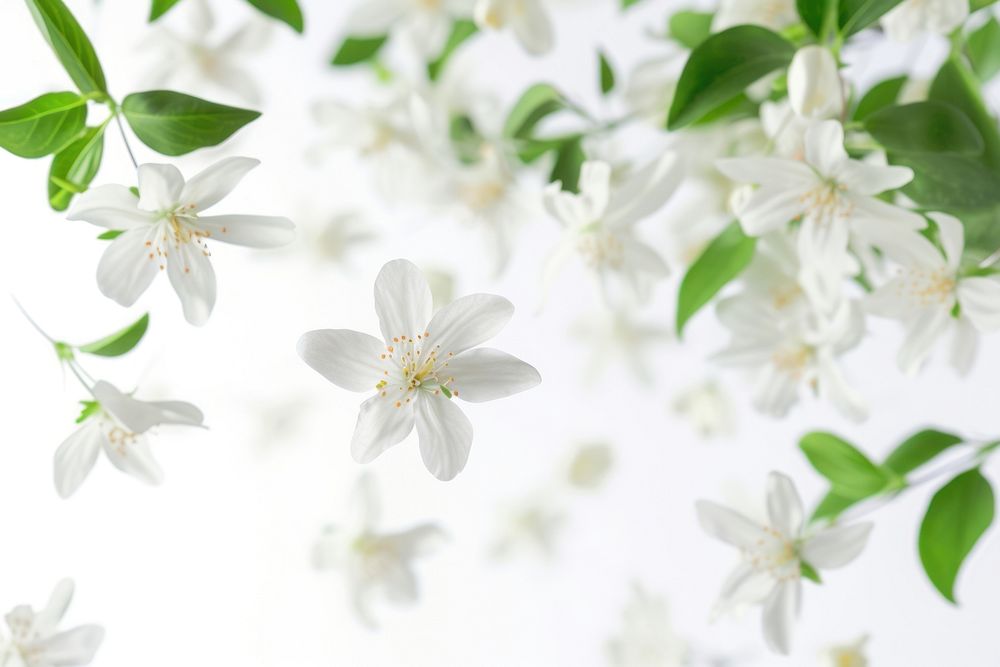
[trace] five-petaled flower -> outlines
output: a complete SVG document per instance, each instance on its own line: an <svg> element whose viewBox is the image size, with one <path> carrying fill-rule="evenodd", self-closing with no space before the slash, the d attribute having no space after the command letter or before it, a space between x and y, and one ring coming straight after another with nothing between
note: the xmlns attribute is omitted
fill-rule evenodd
<svg viewBox="0 0 1000 667"><path fill-rule="evenodd" d="M193 325L204 325L211 313L216 299L216 281L206 240L214 240L257 248L277 247L289 243L294 237L294 224L286 218L250 215L202 216L203 212L221 201L259 161L250 158L234 157L225 159L207 168L186 182L176 166L161 164L143 164L138 169L139 197L122 185L105 185L91 189L79 197L69 215L69 220L83 220L108 229L122 232L105 251L97 270L98 285L103 294L124 306L131 306L148 287L159 270L165 270L182 303L185 318Z"/></svg>
<svg viewBox="0 0 1000 667"><path fill-rule="evenodd" d="M432 296L425 278L414 264L401 258L384 265L375 282L375 305L384 341L352 330L318 330L305 333L298 342L298 353L306 363L336 385L352 391L375 391L375 395L363 402L351 444L352 456L360 463L369 463L387 449L403 441L416 426L422 460L430 472L442 481L454 478L465 466L473 437L472 424L452 399L459 398L476 403L502 398L532 388L541 381L536 369L513 356L492 348L470 349L496 335L512 317L513 305L503 297L479 293L459 298L432 315Z"/></svg>
<svg viewBox="0 0 1000 667"><path fill-rule="evenodd" d="M0 632L0 667L80 667L91 663L104 638L104 630L98 625L85 625L63 631L58 631L58 626L72 599L74 588L73 580L65 579L58 583L46 607L38 612L28 605L20 605L12 609L5 617L10 635L6 637Z"/></svg>

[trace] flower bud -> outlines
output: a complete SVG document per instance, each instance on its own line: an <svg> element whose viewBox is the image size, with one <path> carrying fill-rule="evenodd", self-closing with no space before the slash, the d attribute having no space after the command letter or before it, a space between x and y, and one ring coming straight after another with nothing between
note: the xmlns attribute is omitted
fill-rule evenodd
<svg viewBox="0 0 1000 667"><path fill-rule="evenodd" d="M844 107L843 86L839 75L837 63L829 50L812 44L797 50L788 71L788 96L793 109L798 115L813 118L832 118L840 115Z"/></svg>

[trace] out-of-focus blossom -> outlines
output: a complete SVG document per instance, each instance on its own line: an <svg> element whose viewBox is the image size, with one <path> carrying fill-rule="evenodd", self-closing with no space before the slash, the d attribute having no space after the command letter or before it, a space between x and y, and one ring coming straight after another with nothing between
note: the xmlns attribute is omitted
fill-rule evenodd
<svg viewBox="0 0 1000 667"><path fill-rule="evenodd" d="M681 667L688 664L689 651L687 642L677 634L673 627L667 603L663 598L651 595L638 584L633 584L630 597L623 611L621 628L618 635L608 640L605 646L608 663L613 667Z"/></svg>
<svg viewBox="0 0 1000 667"><path fill-rule="evenodd" d="M316 252L323 260L347 268L350 264L350 257L355 248L370 244L379 238L372 227L362 215L354 211L348 211L333 215L323 226L313 245Z"/></svg>
<svg viewBox="0 0 1000 667"><path fill-rule="evenodd" d="M747 24L757 25L774 30L779 30L799 21L794 0L721 0L719 8L715 14L712 24L712 32L719 32L738 25Z"/></svg>
<svg viewBox="0 0 1000 667"><path fill-rule="evenodd" d="M685 418L702 438L711 438L730 434L735 431L735 410L730 397L716 380L707 380L683 390L674 397L672 404L673 411L678 415Z"/></svg>
<svg viewBox="0 0 1000 667"><path fill-rule="evenodd" d="M895 41L907 42L924 33L946 35L963 24L969 14L970 6L968 0L905 0L881 17L881 24L889 38Z"/></svg>
<svg viewBox="0 0 1000 667"><path fill-rule="evenodd" d="M5 618L10 634L5 637L0 632L0 664L4 667L80 667L91 663L104 638L104 629L96 625L86 625L59 632L58 627L72 599L74 588L73 580L66 579L59 582L45 608L37 612L29 605L21 605L12 609Z"/></svg>
<svg viewBox="0 0 1000 667"><path fill-rule="evenodd" d="M436 54L443 48L454 20L471 18L475 0L365 0L357 4L346 20L345 29L348 35L359 37L378 37L395 31L425 55Z"/></svg>
<svg viewBox="0 0 1000 667"><path fill-rule="evenodd" d="M352 606L359 620L371 629L377 626L371 610L373 597L379 596L396 605L414 604L419 598L418 580L413 565L415 560L438 550L445 538L444 531L435 523L424 523L403 531L389 532L380 530L381 506L374 481L370 475L364 473L358 480L352 493L349 505L350 516L344 525L330 525L325 528L313 548L313 565L320 570L338 570L344 577Z"/></svg>
<svg viewBox="0 0 1000 667"><path fill-rule="evenodd" d="M571 486L579 489L592 490L599 488L605 481L614 464L613 450L609 445L601 443L581 445L575 453L569 464L567 472L567 479Z"/></svg>
<svg viewBox="0 0 1000 667"><path fill-rule="evenodd" d="M586 364L584 375L586 381L593 382L602 376L614 361L623 361L637 379L647 384L653 380L651 356L653 348L673 339L673 333L666 327L640 321L627 309L615 308L589 314L577 321L570 329L571 339L586 343L591 351L591 360Z"/></svg>
<svg viewBox="0 0 1000 667"><path fill-rule="evenodd" d="M806 526L800 497L791 479L781 473L773 472L768 476L767 497L768 521L762 524L747 517L741 513L709 501L698 501L696 507L699 521L705 532L741 550L742 561L723 585L719 603L722 611L748 604L761 604L764 637L769 647L780 654L790 653L792 629L800 608L803 571L810 572L841 567L853 561L864 548L872 527L870 523L818 528Z"/></svg>
<svg viewBox="0 0 1000 667"><path fill-rule="evenodd" d="M778 156L801 161L805 159L805 134L812 123L809 119L796 114L787 99L775 102L765 101L760 105L760 118L763 129L772 145L774 154Z"/></svg>
<svg viewBox="0 0 1000 667"><path fill-rule="evenodd" d="M554 31L552 22L541 0L478 0L475 7L475 21L481 29L501 30L509 27L514 33L522 47L531 55L540 55L551 51L554 45Z"/></svg>
<svg viewBox="0 0 1000 667"><path fill-rule="evenodd" d="M629 74L623 95L625 103L632 112L657 129L663 128L666 123L666 118L673 99L679 75L675 65L678 61L682 61L681 52L640 62Z"/></svg>
<svg viewBox="0 0 1000 667"><path fill-rule="evenodd" d="M499 560L509 559L520 553L531 554L547 559L554 555L559 537L567 522L567 514L548 498L541 497L529 499L503 511L501 515L498 535L490 549L490 557Z"/></svg>
<svg viewBox="0 0 1000 667"><path fill-rule="evenodd" d="M841 80L837 63L829 49L818 45L809 45L799 49L793 58L788 70L788 97L792 108L796 114L811 118L822 119L838 117L844 112L844 86Z"/></svg>
<svg viewBox="0 0 1000 667"><path fill-rule="evenodd" d="M819 667L868 667L869 663L865 651L869 636L863 636L848 644L832 646L821 652L819 660Z"/></svg>

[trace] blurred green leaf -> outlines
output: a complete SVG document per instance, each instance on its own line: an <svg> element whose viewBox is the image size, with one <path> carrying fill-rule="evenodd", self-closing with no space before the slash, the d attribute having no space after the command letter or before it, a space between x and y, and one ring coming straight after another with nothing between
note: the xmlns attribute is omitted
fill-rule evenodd
<svg viewBox="0 0 1000 667"><path fill-rule="evenodd" d="M927 101L901 105L894 105L883 108L868 115L864 124L866 129L887 151L899 154L946 153L977 156L984 151L984 142L978 130L965 114L952 105L937 101Z"/></svg>
<svg viewBox="0 0 1000 667"><path fill-rule="evenodd" d="M898 474L904 476L935 458L948 449L963 442L962 438L956 435L932 429L925 429L912 435L895 448L885 460L884 465Z"/></svg>
<svg viewBox="0 0 1000 667"><path fill-rule="evenodd" d="M891 106L895 103L907 81L907 76L900 76L885 80L875 85L866 92L859 102L852 115L852 119L856 121L864 121L871 114L885 107Z"/></svg>
<svg viewBox="0 0 1000 667"><path fill-rule="evenodd" d="M817 471L829 480L836 494L848 498L861 498L878 492L888 487L893 480L891 476L877 466L857 448L834 434L823 432L811 432L802 437L799 444L800 448Z"/></svg>
<svg viewBox="0 0 1000 667"><path fill-rule="evenodd" d="M463 19L454 21L449 35L441 53L432 61L427 64L428 76L432 82L437 80L451 57L461 44L474 35L479 30L473 21Z"/></svg>
<svg viewBox="0 0 1000 667"><path fill-rule="evenodd" d="M304 32L304 18L300 7L297 0L247 0L248 3L266 15L283 22L299 33Z"/></svg>
<svg viewBox="0 0 1000 667"><path fill-rule="evenodd" d="M382 35L371 37L346 37L331 61L332 66L348 66L370 61L378 54L387 41L388 35Z"/></svg>
<svg viewBox="0 0 1000 667"><path fill-rule="evenodd" d="M691 49L695 48L708 38L711 33L711 26L714 15L708 12L700 12L688 10L683 10L673 14L669 19L668 28L670 37L686 48Z"/></svg>
<svg viewBox="0 0 1000 667"><path fill-rule="evenodd" d="M165 14L177 4L180 0L152 0L151 10L149 15L148 22L151 23L157 20Z"/></svg>
<svg viewBox="0 0 1000 667"><path fill-rule="evenodd" d="M842 36L846 38L873 24L885 14L903 1L901 0L839 0L838 11L838 25Z"/></svg>
<svg viewBox="0 0 1000 667"><path fill-rule="evenodd" d="M612 91L615 85L615 76L614 71L611 66L604 53L600 51L598 52L599 66L599 83L602 94L606 95Z"/></svg>
<svg viewBox="0 0 1000 667"><path fill-rule="evenodd" d="M980 81L985 82L993 78L1000 69L1000 24L995 17L991 17L988 21L969 35L966 44L967 53L973 69Z"/></svg>
<svg viewBox="0 0 1000 667"><path fill-rule="evenodd" d="M682 334L685 326L692 316L713 299L720 290L742 272L753 258L756 245L756 238L745 236L738 222L733 222L710 243L689 268L680 285L676 317L676 328L678 335Z"/></svg>

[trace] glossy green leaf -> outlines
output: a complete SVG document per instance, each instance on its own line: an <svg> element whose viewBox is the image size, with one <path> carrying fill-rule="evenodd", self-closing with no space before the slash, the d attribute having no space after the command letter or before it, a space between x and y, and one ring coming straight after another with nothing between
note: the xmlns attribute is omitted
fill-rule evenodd
<svg viewBox="0 0 1000 667"><path fill-rule="evenodd" d="M682 334L684 327L691 317L712 300L723 287L738 276L750 262L755 252L756 238L745 236L738 222L733 222L709 244L689 268L680 285L676 317L676 328L678 335Z"/></svg>
<svg viewBox="0 0 1000 667"><path fill-rule="evenodd" d="M924 208L957 212L966 211L976 211L1000 205L1000 176L985 166L980 158L945 154L929 155L901 154L889 154L889 161L893 164L911 167L915 173L915 179L901 190Z"/></svg>
<svg viewBox="0 0 1000 667"><path fill-rule="evenodd" d="M668 28L670 37L686 48L693 49L702 43L710 34L713 17L712 13L683 10L673 14L669 19Z"/></svg>
<svg viewBox="0 0 1000 667"><path fill-rule="evenodd" d="M805 25L811 30L814 35L819 36L822 34L826 17L830 2L836 0L796 0L796 7L799 15Z"/></svg>
<svg viewBox="0 0 1000 667"><path fill-rule="evenodd" d="M533 85L525 91L514 105L508 115L503 130L503 136L507 138L526 138L530 136L539 122L548 116L558 111L565 109L567 105L565 99L561 93L551 85L542 83Z"/></svg>
<svg viewBox="0 0 1000 667"><path fill-rule="evenodd" d="M565 142L556 150L556 159L549 177L550 182L561 182L563 191L577 192L581 167L587 159L582 147L582 137L578 137Z"/></svg>
<svg viewBox="0 0 1000 667"><path fill-rule="evenodd" d="M812 432L802 437L799 444L800 448L816 470L830 481L836 494L850 498L859 498L876 493L888 487L892 479L889 474L878 467L857 448L835 435L823 432Z"/></svg>
<svg viewBox="0 0 1000 667"><path fill-rule="evenodd" d="M378 54L387 41L388 35L382 35L371 37L346 37L331 61L332 66L348 66L370 61Z"/></svg>
<svg viewBox="0 0 1000 667"><path fill-rule="evenodd" d="M54 156L49 173L48 196L50 206L57 211L63 211L67 209L74 195L87 189L98 171L103 158L104 138L104 126L87 128L78 138Z"/></svg>
<svg viewBox="0 0 1000 667"><path fill-rule="evenodd" d="M949 104L936 101L926 101L909 104L888 106L871 114L865 120L865 129L888 151L898 154L946 153L977 156L984 151L984 142L976 127L961 111Z"/></svg>
<svg viewBox="0 0 1000 667"><path fill-rule="evenodd" d="M163 154L172 156L181 155L200 148L217 145L227 139L238 130L260 116L259 112L218 104L180 93L162 90L130 94L122 102L122 110L136 136L149 147Z"/></svg>
<svg viewBox="0 0 1000 667"><path fill-rule="evenodd" d="M1000 129L995 118L989 110L983 98L978 79L965 62L956 56L945 61L932 82L928 94L928 99L952 104L965 114L979 131L984 141L983 162L992 170L1000 173Z"/></svg>
<svg viewBox="0 0 1000 667"><path fill-rule="evenodd" d="M599 69L599 83L602 94L606 95L612 91L615 85L615 75L612 67L606 56L603 52L598 51Z"/></svg>
<svg viewBox="0 0 1000 667"><path fill-rule="evenodd" d="M905 440L892 451L883 464L898 474L904 476L927 463L948 449L963 442L962 437L932 429L927 429L916 433Z"/></svg>
<svg viewBox="0 0 1000 667"><path fill-rule="evenodd" d="M838 494L831 491L826 494L814 510L811 519L814 521L822 519L832 520L849 508L862 500L875 494L874 493L851 497Z"/></svg>
<svg viewBox="0 0 1000 667"><path fill-rule="evenodd" d="M841 35L847 37L873 24L885 14L903 1L901 0L840 0L838 8L838 24Z"/></svg>
<svg viewBox="0 0 1000 667"><path fill-rule="evenodd" d="M474 35L479 30L473 21L463 19L455 21L441 53L432 61L427 64L428 77L432 81L436 81L443 71L448 61L461 44Z"/></svg>
<svg viewBox="0 0 1000 667"><path fill-rule="evenodd" d="M856 121L863 121L874 112L894 104L898 98L907 80L907 76L899 76L880 82L867 91L859 102L852 115L852 119Z"/></svg>
<svg viewBox="0 0 1000 667"><path fill-rule="evenodd" d="M929 505L921 525L919 535L919 552L924 569L932 583L945 598L952 602L956 602L954 591L957 576L966 558L993 521L995 506L994 494L990 485L977 467L957 476L936 492Z"/></svg>
<svg viewBox="0 0 1000 667"><path fill-rule="evenodd" d="M113 240L122 234L124 230L109 230L102 233L96 238L99 240Z"/></svg>
<svg viewBox="0 0 1000 667"><path fill-rule="evenodd" d="M86 100L75 93L70 92L47 93L17 107L0 111L0 147L20 157L36 158L51 154L63 148L79 134L84 126L87 114Z"/></svg>
<svg viewBox="0 0 1000 667"><path fill-rule="evenodd" d="M82 352L98 356L113 357L120 356L130 351L140 342L148 329L149 317L148 313L126 327L99 340L77 347Z"/></svg>
<svg viewBox="0 0 1000 667"><path fill-rule="evenodd" d="M152 3L148 20L151 23L155 21L161 17L174 7L180 0L152 0Z"/></svg>
<svg viewBox="0 0 1000 667"><path fill-rule="evenodd" d="M297 0L247 0L248 3L264 14L285 23L299 33L304 32L304 18L300 7Z"/></svg>
<svg viewBox="0 0 1000 667"><path fill-rule="evenodd" d="M744 89L764 76L789 64L795 52L795 46L777 34L759 26L740 25L711 36L693 50L682 71L668 116L668 129L676 130L695 122L717 107L742 93Z"/></svg>
<svg viewBox="0 0 1000 667"><path fill-rule="evenodd" d="M69 10L61 0L25 0L37 26L70 77L82 93L99 93L107 96L107 86L103 70L91 42Z"/></svg>
<svg viewBox="0 0 1000 667"><path fill-rule="evenodd" d="M969 35L966 44L967 53L973 69L980 81L988 81L994 77L1000 69L1000 24L995 17L991 17L988 21Z"/></svg>

